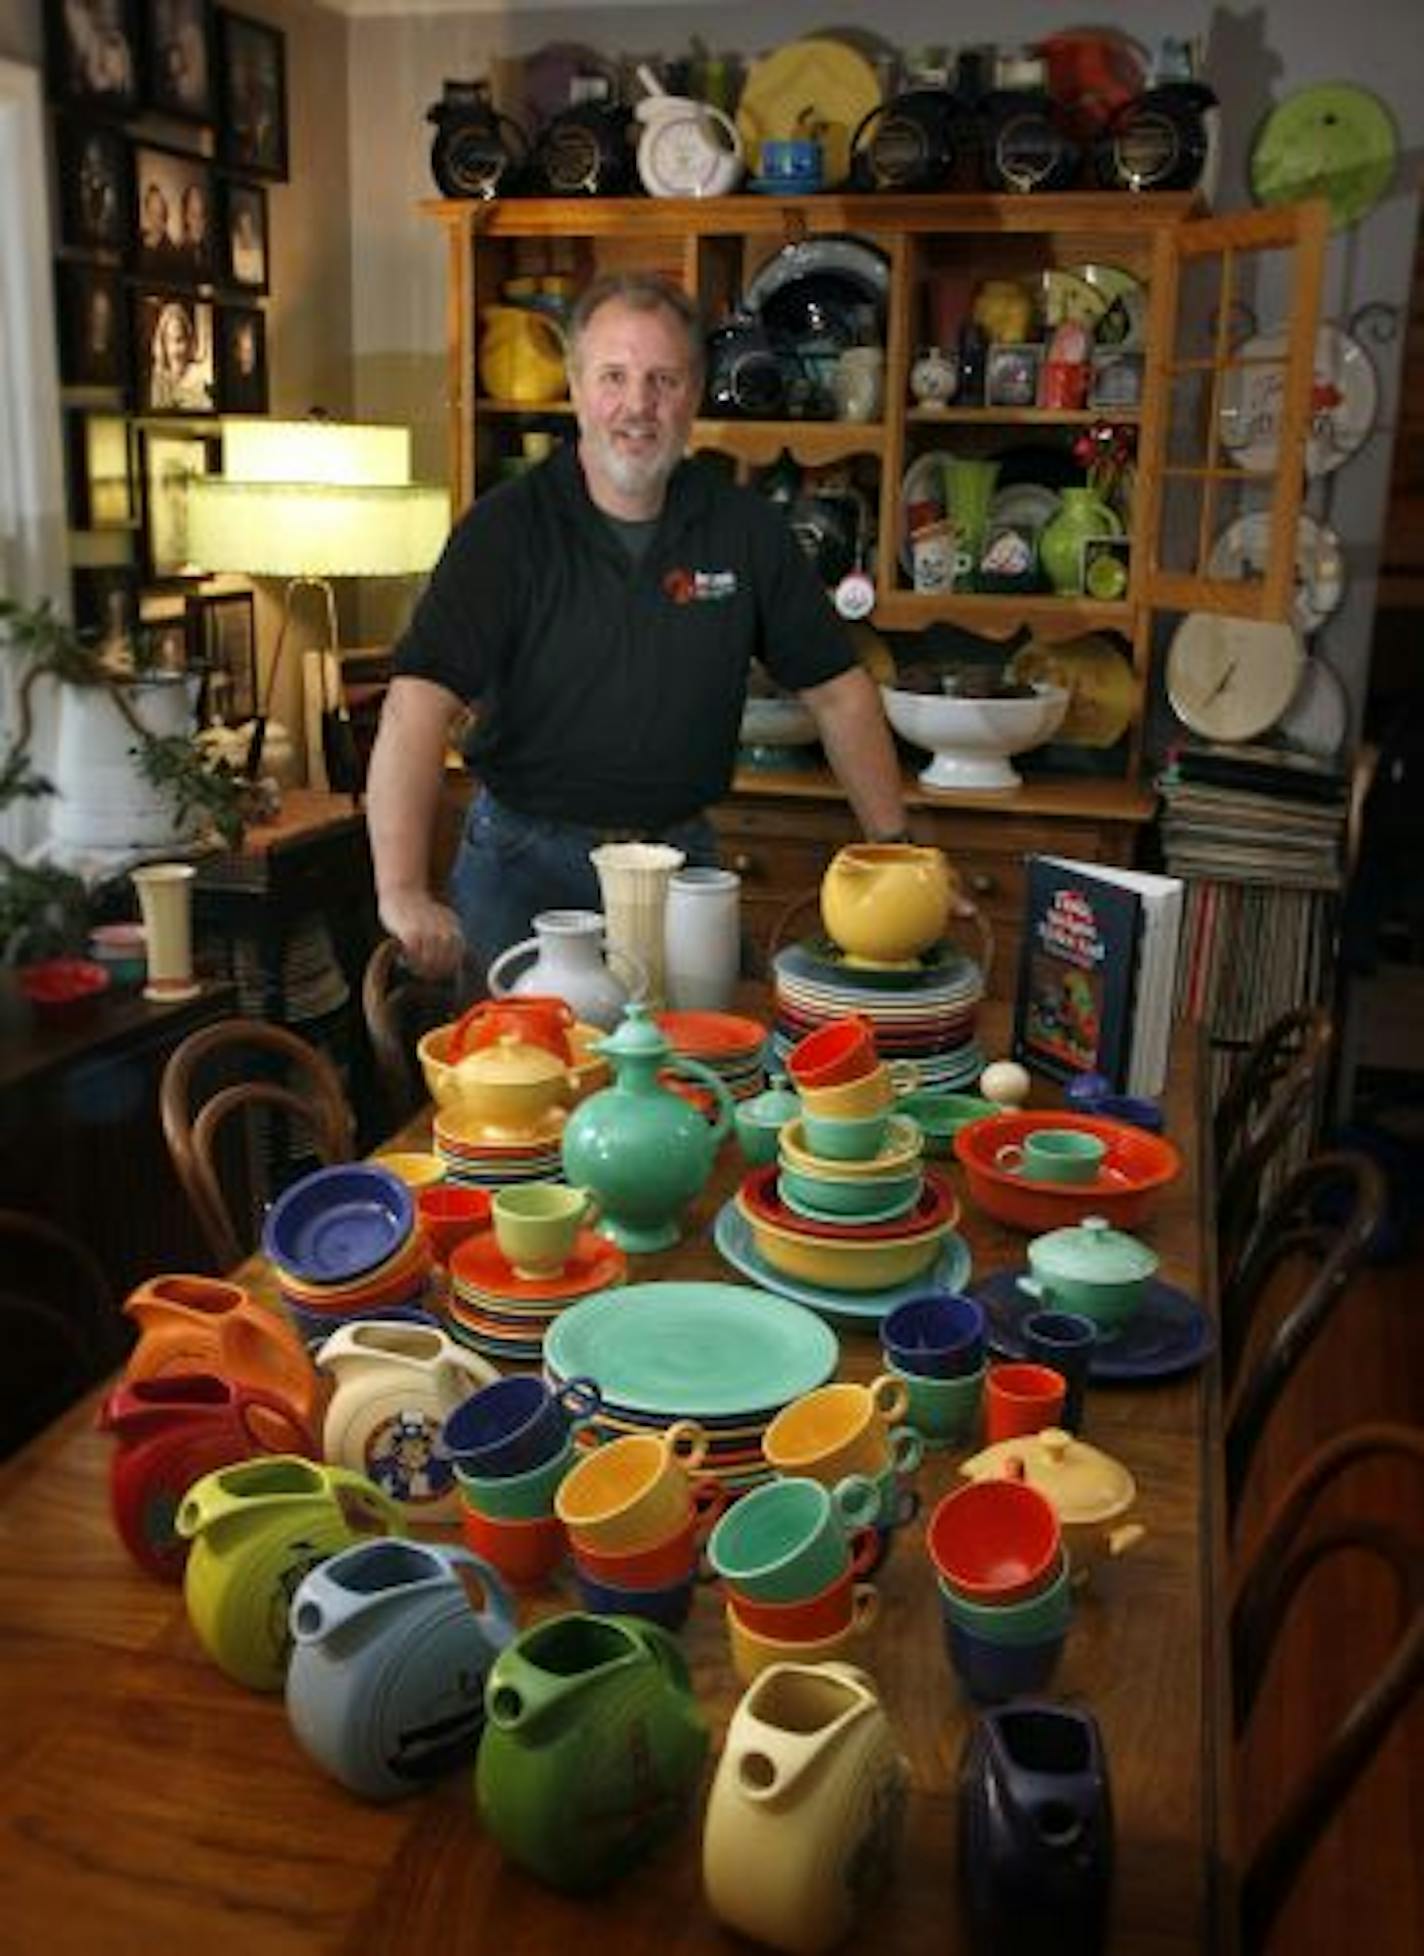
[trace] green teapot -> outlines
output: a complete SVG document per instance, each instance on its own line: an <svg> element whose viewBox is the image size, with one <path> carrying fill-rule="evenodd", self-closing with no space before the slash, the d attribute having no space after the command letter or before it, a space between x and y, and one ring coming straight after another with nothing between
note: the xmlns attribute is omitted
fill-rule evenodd
<svg viewBox="0 0 1424 1956"><path fill-rule="evenodd" d="M677 1215L704 1187L733 1119L733 1102L726 1085L712 1069L674 1053L646 1004L630 1003L615 1033L596 1043L595 1050L613 1063L615 1084L589 1097L569 1115L562 1137L562 1163L569 1184L592 1191L600 1207L599 1231L629 1251L650 1252L672 1247L678 1240ZM711 1123L694 1105L658 1082L664 1070L689 1075L713 1094L719 1112Z"/></svg>
<svg viewBox="0 0 1424 1956"><path fill-rule="evenodd" d="M643 1619L573 1613L539 1622L503 1650L489 1671L485 1696L486 1726L475 1770L476 1799L482 1821L510 1858L553 1887L576 1893L610 1882L682 1822L696 1788L708 1747L708 1731L693 1696L687 1667L679 1645L666 1631Z"/></svg>

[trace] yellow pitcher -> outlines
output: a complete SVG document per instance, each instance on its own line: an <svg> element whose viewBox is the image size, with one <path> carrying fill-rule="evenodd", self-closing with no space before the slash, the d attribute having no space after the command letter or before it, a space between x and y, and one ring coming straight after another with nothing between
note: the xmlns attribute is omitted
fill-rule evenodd
<svg viewBox="0 0 1424 1956"><path fill-rule="evenodd" d="M543 312L519 306L486 305L480 313L480 370L485 393L496 398L533 405L565 399L567 393L564 340L556 323Z"/></svg>
<svg viewBox="0 0 1424 1956"><path fill-rule="evenodd" d="M885 967L908 964L930 949L944 934L952 910L963 908L957 875L939 849L904 843L866 843L842 847L831 861L821 885L821 905L824 927L851 964Z"/></svg>

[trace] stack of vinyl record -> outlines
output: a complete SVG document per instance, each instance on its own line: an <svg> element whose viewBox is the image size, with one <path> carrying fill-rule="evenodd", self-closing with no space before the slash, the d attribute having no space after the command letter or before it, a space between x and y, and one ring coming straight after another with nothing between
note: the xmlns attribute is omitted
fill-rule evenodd
<svg viewBox="0 0 1424 1956"><path fill-rule="evenodd" d="M775 1007L771 1049L780 1063L799 1040L829 1021L855 1013L871 1021L878 1053L884 1060L912 1062L922 1086L950 1090L973 1084L986 1061L975 1035L977 1012L985 990L983 971L976 961L942 941L914 963L903 966L872 966L854 963L827 937L815 937L781 948L772 958Z"/></svg>

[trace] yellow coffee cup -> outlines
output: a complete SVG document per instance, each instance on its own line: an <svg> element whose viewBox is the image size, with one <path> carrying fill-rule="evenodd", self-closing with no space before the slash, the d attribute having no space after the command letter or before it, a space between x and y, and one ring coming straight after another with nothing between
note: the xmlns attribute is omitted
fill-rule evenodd
<svg viewBox="0 0 1424 1956"><path fill-rule="evenodd" d="M624 1435L585 1454L558 1485L554 1505L575 1549L585 1547L601 1553L623 1553L656 1543L685 1526L693 1511L695 1492L688 1474L700 1465L707 1451L707 1435L696 1422L682 1419L660 1433Z"/></svg>
<svg viewBox="0 0 1424 1956"><path fill-rule="evenodd" d="M881 1062L865 1074L852 1080L822 1087L797 1087L804 1111L823 1118L861 1118L892 1109L898 1092L910 1090L919 1083L919 1071L907 1062Z"/></svg>
<svg viewBox="0 0 1424 1956"><path fill-rule="evenodd" d="M842 1380L814 1389L787 1404L766 1427L762 1443L764 1457L778 1473L809 1477L829 1485L854 1472L874 1477L894 1465L907 1472L914 1463L901 1458L902 1445L890 1429L908 1407L908 1392L903 1380L884 1373L868 1385Z"/></svg>
<svg viewBox="0 0 1424 1956"><path fill-rule="evenodd" d="M725 1612L734 1671L742 1684L750 1684L765 1668L778 1663L818 1664L835 1661L858 1662L854 1654L876 1619L878 1596L872 1585L857 1585L855 1610L850 1627L831 1636L811 1641L793 1642L770 1638L748 1628L737 1615L734 1604L729 1601Z"/></svg>

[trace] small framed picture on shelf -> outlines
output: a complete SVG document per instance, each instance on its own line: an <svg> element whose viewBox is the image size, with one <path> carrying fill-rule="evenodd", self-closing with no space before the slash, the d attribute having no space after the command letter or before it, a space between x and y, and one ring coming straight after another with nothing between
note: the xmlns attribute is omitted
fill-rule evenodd
<svg viewBox="0 0 1424 1956"><path fill-rule="evenodd" d="M126 397L129 375L126 348L124 293L119 271L98 264L61 260L56 265L61 377L66 386L119 390Z"/></svg>
<svg viewBox="0 0 1424 1956"><path fill-rule="evenodd" d="M1095 409L1137 409L1142 401L1145 362L1142 351L1113 348L1097 350L1092 356L1089 403Z"/></svg>
<svg viewBox="0 0 1424 1956"><path fill-rule="evenodd" d="M132 295L133 310L132 331L135 399L140 413L210 413L215 411L214 305L183 293L139 291Z"/></svg>
<svg viewBox="0 0 1424 1956"><path fill-rule="evenodd" d="M182 674L189 670L189 630L186 604L182 598L141 599L138 631L145 642L147 664L160 672Z"/></svg>
<svg viewBox="0 0 1424 1956"><path fill-rule="evenodd" d="M268 223L266 191L259 185L228 180L221 185L220 276L222 282L253 294L267 293L268 288Z"/></svg>
<svg viewBox="0 0 1424 1956"><path fill-rule="evenodd" d="M1031 407L1036 403L1042 349L1034 344L1003 343L990 346L987 350L985 372L985 403L986 407L1017 408Z"/></svg>
<svg viewBox="0 0 1424 1956"><path fill-rule="evenodd" d="M204 673L204 721L210 723L215 717L230 725L252 718L257 709L255 600L251 591L192 597L187 604L190 661Z"/></svg>
<svg viewBox="0 0 1424 1956"><path fill-rule="evenodd" d="M265 317L259 308L219 307L217 311L218 360L217 371L218 403L223 413L244 414L265 414L268 404L268 385L265 340Z"/></svg>
<svg viewBox="0 0 1424 1956"><path fill-rule="evenodd" d="M131 648L138 621L138 573L134 564L123 564L75 567L71 572L74 627L90 642L97 645Z"/></svg>
<svg viewBox="0 0 1424 1956"><path fill-rule="evenodd" d="M211 163L202 156L149 144L135 144L133 152L134 205L132 262L138 274L157 281L195 285L211 283L215 269L215 181Z"/></svg>
<svg viewBox="0 0 1424 1956"><path fill-rule="evenodd" d="M138 105L138 38L134 0L52 0L40 10L45 24L47 60L50 94L63 100L119 116L130 114Z"/></svg>
<svg viewBox="0 0 1424 1956"><path fill-rule="evenodd" d="M138 520L130 453L129 422L120 414L86 412L69 415L70 526L77 531L123 530L135 527Z"/></svg>
<svg viewBox="0 0 1424 1956"><path fill-rule="evenodd" d="M216 108L214 31L211 0L141 0L144 50L142 92L145 105L162 114L202 124L212 123Z"/></svg>
<svg viewBox="0 0 1424 1956"><path fill-rule="evenodd" d="M122 131L105 123L61 121L56 132L56 158L62 242L81 250L124 254L130 244L130 146Z"/></svg>
<svg viewBox="0 0 1424 1956"><path fill-rule="evenodd" d="M251 175L284 180L288 177L288 145L284 34L269 24L223 8L218 8L219 106L217 129L219 158L227 165Z"/></svg>
<svg viewBox="0 0 1424 1956"><path fill-rule="evenodd" d="M1082 587L1086 595L1100 601L1115 602L1126 598L1130 580L1130 541L1125 537L1099 537L1087 537L1082 544L1083 560L1083 576Z"/></svg>
<svg viewBox="0 0 1424 1956"><path fill-rule="evenodd" d="M202 576L202 568L190 561L187 539L187 490L192 480L212 474L219 464L219 439L194 430L173 430L145 428L140 430L140 475L142 499L143 557L146 576L150 581Z"/></svg>

